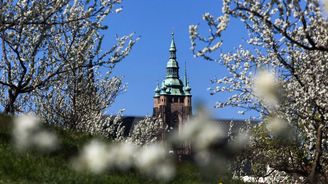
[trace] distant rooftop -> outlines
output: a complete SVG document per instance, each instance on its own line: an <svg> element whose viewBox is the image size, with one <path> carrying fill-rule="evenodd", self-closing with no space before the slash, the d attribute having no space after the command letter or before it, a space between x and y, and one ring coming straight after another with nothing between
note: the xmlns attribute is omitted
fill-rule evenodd
<svg viewBox="0 0 328 184"><path fill-rule="evenodd" d="M246 128L247 124L246 125L246 120L228 119L213 119L211 120L217 122L220 127L224 130L224 132L228 133L230 126L231 121L233 124L232 131L233 133L237 133L241 128ZM125 133L127 136L131 130L132 132L132 128L140 121L146 118L147 116L122 116L123 124L126 128ZM251 124L256 124L260 122L259 120L255 120L251 121Z"/></svg>

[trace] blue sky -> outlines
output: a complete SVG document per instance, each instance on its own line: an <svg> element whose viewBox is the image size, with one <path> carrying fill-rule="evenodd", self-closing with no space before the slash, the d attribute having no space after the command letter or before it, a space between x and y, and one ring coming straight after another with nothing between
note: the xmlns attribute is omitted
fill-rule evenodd
<svg viewBox="0 0 328 184"><path fill-rule="evenodd" d="M217 95L211 96L207 90L211 85L210 80L216 77L220 78L227 74L225 68L217 63L204 60L200 58L194 58L190 49L190 42L188 32L188 28L190 24L200 24L201 29L205 32L208 28L202 19L202 15L206 12L210 12L214 15L219 15L221 10L222 2L210 0L126 0L122 2L123 11L116 15L109 16L105 23L110 27L104 32L105 38L104 49L109 48L112 41L116 34L120 36L134 32L140 39L129 56L115 67L114 75L123 76L124 82L128 84L128 90L117 98L115 103L110 109L110 113L115 113L122 108L126 109L124 115L151 115L152 111L154 90L157 83L162 81L165 76L165 67L168 60L169 53L168 51L171 39L171 32L175 32L175 38L177 49L177 58L180 65L180 76L183 76L184 64L186 62L190 84L192 88L193 102L203 102L212 112L214 117L219 118L227 118L240 119L246 117L237 114L238 109L227 109L219 110L213 108L217 100L225 97L222 95ZM220 50L227 51L231 51L239 45L246 34L242 27L239 23L234 21L230 26L224 36L224 47Z"/></svg>

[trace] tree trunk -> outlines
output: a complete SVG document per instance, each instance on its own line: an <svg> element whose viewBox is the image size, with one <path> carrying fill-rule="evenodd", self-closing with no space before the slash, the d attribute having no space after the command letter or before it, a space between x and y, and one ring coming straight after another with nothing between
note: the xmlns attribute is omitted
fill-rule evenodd
<svg viewBox="0 0 328 184"><path fill-rule="evenodd" d="M320 161L322 153L322 130L323 126L319 125L317 131L317 137L315 149L315 156L311 170L311 172L308 177L308 179L310 183L317 183L318 181L318 173L322 172L321 171Z"/></svg>
<svg viewBox="0 0 328 184"><path fill-rule="evenodd" d="M4 112L6 114L14 114L15 112L15 102L17 98L18 94L16 92L14 93L13 94L12 90L8 90L10 91L7 93L9 93L8 98L9 98L5 107Z"/></svg>

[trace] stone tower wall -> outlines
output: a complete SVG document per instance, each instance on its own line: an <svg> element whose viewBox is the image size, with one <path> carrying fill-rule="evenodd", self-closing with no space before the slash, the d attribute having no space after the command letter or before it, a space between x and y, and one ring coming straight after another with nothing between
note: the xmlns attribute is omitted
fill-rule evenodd
<svg viewBox="0 0 328 184"><path fill-rule="evenodd" d="M170 127L174 128L175 129L180 129L183 124L183 122L187 121L191 116L192 112L191 103L191 96L162 96L158 97L155 97L154 100L153 116L157 117L161 117L166 124Z"/></svg>

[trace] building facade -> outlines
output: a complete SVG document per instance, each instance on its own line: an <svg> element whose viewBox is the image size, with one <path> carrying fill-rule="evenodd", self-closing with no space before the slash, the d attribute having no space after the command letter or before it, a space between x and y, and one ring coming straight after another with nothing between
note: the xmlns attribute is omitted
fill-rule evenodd
<svg viewBox="0 0 328 184"><path fill-rule="evenodd" d="M166 66L166 76L162 83L157 85L155 92L154 99L153 116L158 118L162 118L163 122L167 124L170 130L175 130L180 131L184 124L192 115L192 101L191 88L187 77L186 66L185 69L183 82L179 76L179 66L176 55L176 47L174 39L174 34L172 34L172 39L169 51L169 59Z"/></svg>

